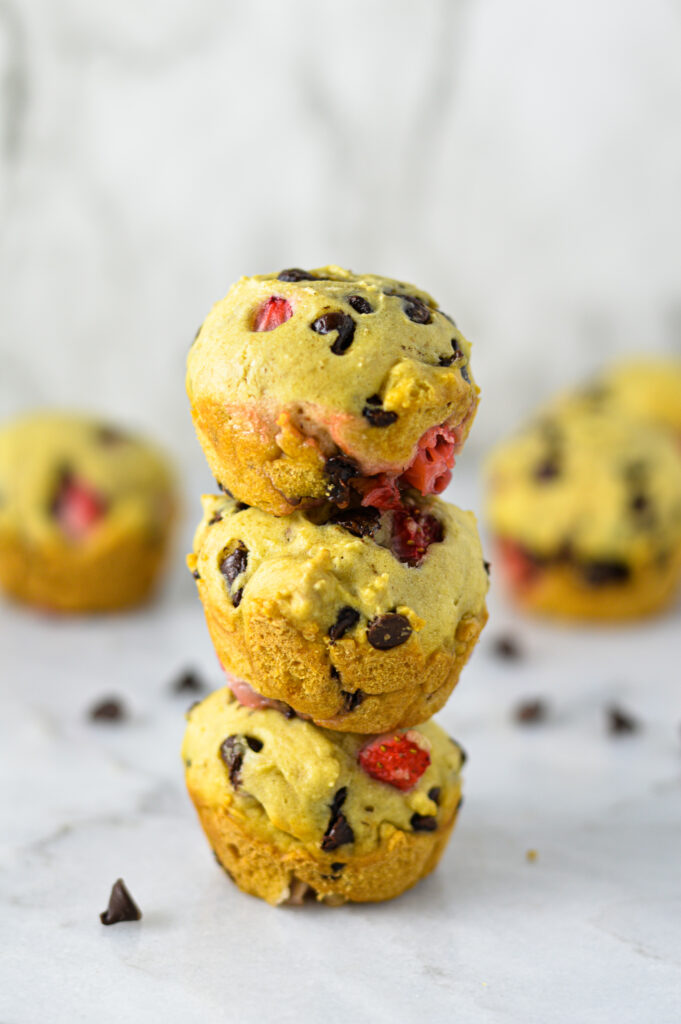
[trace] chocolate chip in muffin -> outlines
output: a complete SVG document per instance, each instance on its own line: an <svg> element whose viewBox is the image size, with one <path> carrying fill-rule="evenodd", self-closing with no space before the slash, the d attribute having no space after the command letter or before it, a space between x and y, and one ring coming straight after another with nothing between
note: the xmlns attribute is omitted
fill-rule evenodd
<svg viewBox="0 0 681 1024"><path fill-rule="evenodd" d="M491 564L489 561L483 560L483 566L486 573L489 578L490 575Z"/></svg>
<svg viewBox="0 0 681 1024"><path fill-rule="evenodd" d="M221 744L219 750L219 754L228 771L230 782L235 789L238 789L241 782L241 770L248 740L242 735L234 734L225 738Z"/></svg>
<svg viewBox="0 0 681 1024"><path fill-rule="evenodd" d="M197 672L192 669L186 669L180 673L176 679L171 683L171 689L174 694L180 695L205 692L206 685Z"/></svg>
<svg viewBox="0 0 681 1024"><path fill-rule="evenodd" d="M353 692L341 690L341 696L343 697L344 705L344 711L348 713L352 712L361 705L367 695L360 689Z"/></svg>
<svg viewBox="0 0 681 1024"><path fill-rule="evenodd" d="M119 878L114 884L112 888L107 909L100 914L100 921L107 926L122 922L138 921L142 918L142 913L129 892L122 878Z"/></svg>
<svg viewBox="0 0 681 1024"><path fill-rule="evenodd" d="M200 574L198 570L199 569L194 569L191 574L194 579L196 580L200 580L201 578Z"/></svg>
<svg viewBox="0 0 681 1024"><path fill-rule="evenodd" d="M370 621L367 628L367 640L372 647L379 650L389 650L401 645L407 641L412 632L412 628L408 620L404 615L390 612L379 615Z"/></svg>
<svg viewBox="0 0 681 1024"><path fill-rule="evenodd" d="M334 874L339 874L347 864L344 862L332 862L330 866L331 870Z"/></svg>
<svg viewBox="0 0 681 1024"><path fill-rule="evenodd" d="M373 395L366 399L366 404L362 410L362 414L372 426L379 427L386 427L396 422L398 418L398 414L393 411L386 410L382 408L382 400L379 395Z"/></svg>
<svg viewBox="0 0 681 1024"><path fill-rule="evenodd" d="M422 815L416 812L411 816L410 823L413 831L425 831L429 832L437 830L437 817L430 815Z"/></svg>
<svg viewBox="0 0 681 1024"><path fill-rule="evenodd" d="M289 282L293 283L308 280L320 280L317 276L309 272L299 268L289 268L279 273L277 280L284 282Z"/></svg>
<svg viewBox="0 0 681 1024"><path fill-rule="evenodd" d="M522 659L522 650L516 639L509 635L502 635L495 638L492 647L493 653L498 657L504 660L513 661L517 661Z"/></svg>
<svg viewBox="0 0 681 1024"><path fill-rule="evenodd" d="M533 475L534 479L540 482L546 482L554 479L560 476L560 465L557 458L549 456L545 459L536 465L533 471Z"/></svg>
<svg viewBox="0 0 681 1024"><path fill-rule="evenodd" d="M126 434L118 429L108 425L100 425L96 431L96 437L98 442L106 447L118 445L129 440Z"/></svg>
<svg viewBox="0 0 681 1024"><path fill-rule="evenodd" d="M363 297L359 295L352 295L348 297L348 302L355 312L364 315L370 314L373 312L373 308L369 302Z"/></svg>
<svg viewBox="0 0 681 1024"><path fill-rule="evenodd" d="M631 572L629 567L625 562L614 560L612 561L597 561L582 563L581 570L584 580L590 585L596 587L614 584L625 584L630 578Z"/></svg>
<svg viewBox="0 0 681 1024"><path fill-rule="evenodd" d="M616 705L611 705L606 711L608 732L613 735L632 734L640 729L640 722L628 712Z"/></svg>
<svg viewBox="0 0 681 1024"><path fill-rule="evenodd" d="M101 700L91 707L88 714L90 719L94 721L98 721L119 722L125 720L128 716L125 706L119 698L111 697Z"/></svg>
<svg viewBox="0 0 681 1024"><path fill-rule="evenodd" d="M329 498L335 502L348 502L350 494L350 480L360 475L359 465L350 457L340 455L330 457L325 464L325 473L330 482L327 492Z"/></svg>
<svg viewBox="0 0 681 1024"><path fill-rule="evenodd" d="M380 511L372 507L362 507L364 508L338 510L332 514L328 522L341 527L357 537L373 537L380 525Z"/></svg>
<svg viewBox="0 0 681 1024"><path fill-rule="evenodd" d="M212 516L210 520L208 521L208 525L214 525L222 521L222 514L219 512L215 512Z"/></svg>
<svg viewBox="0 0 681 1024"><path fill-rule="evenodd" d="M339 610L335 623L328 629L328 635L332 643L343 637L347 631L354 627L359 620L360 616L358 611L350 606L344 606Z"/></svg>
<svg viewBox="0 0 681 1024"><path fill-rule="evenodd" d="M548 716L548 707L545 701L537 698L521 701L515 708L513 713L513 717L516 722L520 724L538 724L545 721Z"/></svg>
<svg viewBox="0 0 681 1024"><path fill-rule="evenodd" d="M441 793L441 787L437 786L433 786L428 791L428 798L432 801L437 805L439 805Z"/></svg>
<svg viewBox="0 0 681 1024"><path fill-rule="evenodd" d="M432 315L430 310L424 302L415 296L401 296L403 303L403 308L406 315L412 322L422 325L428 324L432 322Z"/></svg>
<svg viewBox="0 0 681 1024"><path fill-rule="evenodd" d="M341 682L341 675L339 671L333 663L330 668L330 677L335 680Z"/></svg>
<svg viewBox="0 0 681 1024"><path fill-rule="evenodd" d="M340 809L343 805L347 796L347 787L341 787L336 793L330 807L330 816L329 823L321 843L321 849L328 852L342 845L354 842L354 832Z"/></svg>
<svg viewBox="0 0 681 1024"><path fill-rule="evenodd" d="M450 366L456 361L464 357L464 353L460 347L457 338L451 338L452 355L440 356L439 361L439 366L444 367Z"/></svg>
<svg viewBox="0 0 681 1024"><path fill-rule="evenodd" d="M460 370L462 378L466 383L470 384L471 382L470 374L466 365L463 365Z"/></svg>
<svg viewBox="0 0 681 1024"><path fill-rule="evenodd" d="M220 565L220 571L227 581L229 591L233 607L239 607L243 593L243 587L233 593L232 586L235 580L246 570L248 561L248 550L245 544L241 541L237 541L235 547L221 558Z"/></svg>
<svg viewBox="0 0 681 1024"><path fill-rule="evenodd" d="M351 316L340 311L330 311L317 318L310 326L315 333L322 335L337 332L337 336L331 346L331 352L336 355L342 355L347 351L353 342L355 330L355 321Z"/></svg>

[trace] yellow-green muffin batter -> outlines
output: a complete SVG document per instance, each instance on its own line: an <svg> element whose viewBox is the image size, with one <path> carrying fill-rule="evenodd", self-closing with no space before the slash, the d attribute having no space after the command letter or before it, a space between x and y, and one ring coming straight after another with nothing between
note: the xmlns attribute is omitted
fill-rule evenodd
<svg viewBox="0 0 681 1024"><path fill-rule="evenodd" d="M462 749L431 721L408 733L429 749L430 763L411 790L405 792L370 776L359 766L358 754L367 741L366 735L333 732L271 710L252 710L242 707L227 689L219 690L191 710L182 751L188 788L218 856L241 887L276 904L289 898L294 877L312 886L320 897L367 900L388 898L404 890L434 866L434 850L439 856L460 801L460 769L463 762ZM336 846L325 841L341 808L346 826Z"/></svg>
<svg viewBox="0 0 681 1024"><path fill-rule="evenodd" d="M295 270L240 279L212 309L201 328L188 356L187 388L198 437L216 479L241 500L278 515L331 498L340 502L347 497L348 479L367 504L386 506L399 501L399 489L413 485L426 494L441 491L448 481L454 457L466 437L475 412L478 391L469 369L470 344L428 294L404 283L374 275L358 275L334 266L307 272Z"/></svg>
<svg viewBox="0 0 681 1024"><path fill-rule="evenodd" d="M133 604L147 596L157 576L165 551L176 506L173 478L165 458L153 445L92 417L60 412L40 412L15 420L0 430L0 584L12 596L50 609L72 611L106 610Z"/></svg>
<svg viewBox="0 0 681 1024"><path fill-rule="evenodd" d="M202 518L188 563L195 576L212 639L224 668L264 696L284 701L297 711L342 731L377 732L424 721L444 704L486 621L487 573L473 514L433 498L410 498L409 512L350 511L342 513L325 508L278 518L225 497L204 496Z"/></svg>
<svg viewBox="0 0 681 1024"><path fill-rule="evenodd" d="M608 409L637 421L640 420L669 429L677 435L681 435L681 359L651 358L623 360L606 369L590 384L565 397L564 401L590 405Z"/></svg>

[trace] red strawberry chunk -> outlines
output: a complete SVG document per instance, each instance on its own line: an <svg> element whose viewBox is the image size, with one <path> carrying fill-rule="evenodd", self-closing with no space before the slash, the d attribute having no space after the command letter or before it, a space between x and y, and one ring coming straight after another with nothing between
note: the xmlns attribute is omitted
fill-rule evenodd
<svg viewBox="0 0 681 1024"><path fill-rule="evenodd" d="M422 494L441 493L450 481L459 442L456 432L445 425L439 425L428 430L419 440L417 453L412 463L399 479L406 484L414 487Z"/></svg>
<svg viewBox="0 0 681 1024"><path fill-rule="evenodd" d="M431 762L428 742L423 735L413 730L409 730L403 733L392 733L378 736L360 750L358 756L359 765L371 777L406 792L414 787Z"/></svg>
<svg viewBox="0 0 681 1024"><path fill-rule="evenodd" d="M418 566L423 560L431 544L441 542L444 534L442 524L436 517L417 508L407 508L393 512L391 546L394 555L401 561L413 567Z"/></svg>
<svg viewBox="0 0 681 1024"><path fill-rule="evenodd" d="M72 540L81 540L87 535L105 514L107 507L106 500L90 484L68 473L63 476L53 508L54 516L63 532Z"/></svg>
<svg viewBox="0 0 681 1024"><path fill-rule="evenodd" d="M277 296L270 296L260 307L256 313L253 328L254 332L261 332L273 330L290 319L293 314L292 308L290 304L285 298Z"/></svg>

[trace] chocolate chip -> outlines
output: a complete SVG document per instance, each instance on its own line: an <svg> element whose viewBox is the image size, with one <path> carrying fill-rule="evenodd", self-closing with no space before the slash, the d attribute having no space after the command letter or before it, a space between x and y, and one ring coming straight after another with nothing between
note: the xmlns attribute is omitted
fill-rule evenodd
<svg viewBox="0 0 681 1024"><path fill-rule="evenodd" d="M233 607L238 607L241 601L243 591L243 587L232 593L232 585L237 578L246 570L248 561L248 550L246 546L242 541L238 541L233 550L228 554L224 556L220 562L220 571L227 581L229 591Z"/></svg>
<svg viewBox="0 0 681 1024"><path fill-rule="evenodd" d="M216 484L219 490L227 496L233 498L232 494L220 481L216 479Z"/></svg>
<svg viewBox="0 0 681 1024"><path fill-rule="evenodd" d="M430 832L437 830L437 817L430 815L422 815L415 812L411 817L410 822L411 826L414 831L426 831Z"/></svg>
<svg viewBox="0 0 681 1024"><path fill-rule="evenodd" d="M332 664L330 670L330 677L337 681L341 681L341 675L336 666Z"/></svg>
<svg viewBox="0 0 681 1024"><path fill-rule="evenodd" d="M500 636L494 639L492 651L498 657L507 660L522 660L522 651L516 640L510 636Z"/></svg>
<svg viewBox="0 0 681 1024"><path fill-rule="evenodd" d="M331 311L321 316L310 325L312 330L323 336L336 330L337 336L331 346L331 353L341 355L347 351L353 342L355 330L355 322L351 316L340 311Z"/></svg>
<svg viewBox="0 0 681 1024"><path fill-rule="evenodd" d="M515 721L520 724L537 724L545 721L548 715L548 708L545 702L540 699L530 699L519 703L514 710L513 715Z"/></svg>
<svg viewBox="0 0 681 1024"><path fill-rule="evenodd" d="M316 276L306 271L299 268L290 268L282 271L278 276L277 280L284 282L298 282L308 280L320 280Z"/></svg>
<svg viewBox="0 0 681 1024"><path fill-rule="evenodd" d="M534 479L541 482L548 481L554 479L560 475L560 467L557 459L550 457L539 463L534 469L533 474Z"/></svg>
<svg viewBox="0 0 681 1024"><path fill-rule="evenodd" d="M629 713L618 706L613 705L606 709L608 732L615 735L629 734L640 730L640 722Z"/></svg>
<svg viewBox="0 0 681 1024"><path fill-rule="evenodd" d="M92 706L89 712L90 719L97 721L121 721L127 718L127 712L122 702L117 698L106 698Z"/></svg>
<svg viewBox="0 0 681 1024"><path fill-rule="evenodd" d="M363 408L362 413L371 425L377 427L385 427L394 423L398 418L398 414L393 411L389 411L382 408L380 395L373 395L366 399L367 404Z"/></svg>
<svg viewBox="0 0 681 1024"><path fill-rule="evenodd" d="M483 566L485 571L488 576L490 575L491 563L485 560L483 560Z"/></svg>
<svg viewBox="0 0 681 1024"><path fill-rule="evenodd" d="M129 892L122 878L120 878L113 884L107 909L100 914L100 921L107 926L122 922L136 921L141 919L142 913Z"/></svg>
<svg viewBox="0 0 681 1024"><path fill-rule="evenodd" d="M596 561L581 564L582 575L588 584L595 587L612 584L621 584L627 582L630 577L630 568L624 561Z"/></svg>
<svg viewBox="0 0 681 1024"><path fill-rule="evenodd" d="M439 360L439 365L442 367L446 367L450 366L459 359L464 357L464 353L460 347L457 338L451 338L452 355L441 356Z"/></svg>
<svg viewBox="0 0 681 1024"><path fill-rule="evenodd" d="M379 650L389 650L406 642L413 631L408 619L404 615L396 613L386 613L376 617L369 622L367 629L367 639L371 646Z"/></svg>
<svg viewBox="0 0 681 1024"><path fill-rule="evenodd" d="M250 748L249 738L238 734L234 734L225 738L219 748L219 754L228 771L231 784L236 790L241 782L241 771L246 750L247 744Z"/></svg>
<svg viewBox="0 0 681 1024"><path fill-rule="evenodd" d="M216 524L222 520L222 514L218 512L215 512L209 521L207 525L212 525Z"/></svg>
<svg viewBox="0 0 681 1024"><path fill-rule="evenodd" d="M329 498L334 502L349 501L350 488L349 481L361 474L358 464L351 458L344 456L332 456L325 462L325 474L329 477L330 483L327 492Z"/></svg>
<svg viewBox="0 0 681 1024"><path fill-rule="evenodd" d="M439 805L441 793L441 787L437 786L431 788L428 792L428 798L432 801L437 805Z"/></svg>
<svg viewBox="0 0 681 1024"><path fill-rule="evenodd" d="M335 622L328 631L328 635L332 643L343 637L347 631L354 627L359 620L360 616L357 610L349 606L343 606L339 611Z"/></svg>
<svg viewBox="0 0 681 1024"><path fill-rule="evenodd" d="M332 862L330 866L333 873L339 873L346 866L345 862Z"/></svg>
<svg viewBox="0 0 681 1024"><path fill-rule="evenodd" d="M116 428L105 425L97 428L97 439L103 446L113 446L129 440L123 432Z"/></svg>
<svg viewBox="0 0 681 1024"><path fill-rule="evenodd" d="M258 753L262 750L263 746L263 742L255 737L246 734L245 739L247 744L251 751Z"/></svg>
<svg viewBox="0 0 681 1024"><path fill-rule="evenodd" d="M171 691L175 694L181 695L189 693L200 693L206 691L206 685L196 671L190 669L186 669L171 683Z"/></svg>
<svg viewBox="0 0 681 1024"><path fill-rule="evenodd" d="M199 572L198 569L196 569L192 571L192 577L196 580L202 579Z"/></svg>
<svg viewBox="0 0 681 1024"><path fill-rule="evenodd" d="M348 713L352 712L361 705L367 695L360 689L353 692L345 691L341 690L341 695L344 701L344 711Z"/></svg>
<svg viewBox="0 0 681 1024"><path fill-rule="evenodd" d="M463 379L466 383L470 384L471 382L470 374L466 365L463 365L460 372Z"/></svg>
<svg viewBox="0 0 681 1024"><path fill-rule="evenodd" d="M355 536L360 537L373 537L380 525L380 510L371 507L353 509L344 509L334 512L328 522L340 526Z"/></svg>
<svg viewBox="0 0 681 1024"><path fill-rule="evenodd" d="M235 512L238 512L249 509L251 506L246 503L242 501L237 501L236 503Z"/></svg>
<svg viewBox="0 0 681 1024"><path fill-rule="evenodd" d="M431 323L432 319L431 312L426 304L421 300L414 296L401 296L403 303L403 308L406 315L412 322L423 325Z"/></svg>
<svg viewBox="0 0 681 1024"><path fill-rule="evenodd" d="M357 295L350 295L347 301L356 312L362 315L372 314L373 308L367 300L361 296Z"/></svg>
<svg viewBox="0 0 681 1024"><path fill-rule="evenodd" d="M321 843L321 849L328 852L342 845L354 842L354 833L347 820L340 810L344 803L347 796L347 787L341 787L336 793L330 807L330 816L329 823Z"/></svg>

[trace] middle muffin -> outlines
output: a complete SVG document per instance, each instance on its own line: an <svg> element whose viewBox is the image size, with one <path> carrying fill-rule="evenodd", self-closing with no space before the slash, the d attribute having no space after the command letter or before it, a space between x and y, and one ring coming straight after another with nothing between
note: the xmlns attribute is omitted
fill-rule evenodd
<svg viewBox="0 0 681 1024"><path fill-rule="evenodd" d="M261 697L286 703L292 711L336 730L375 733L418 724L436 713L448 699L485 623L488 577L473 515L435 498L410 498L404 510L380 513L375 509L342 510L327 508L277 518L225 496L204 496L204 517L197 531L188 564L195 577L213 644L233 690L242 702L257 706Z"/></svg>

